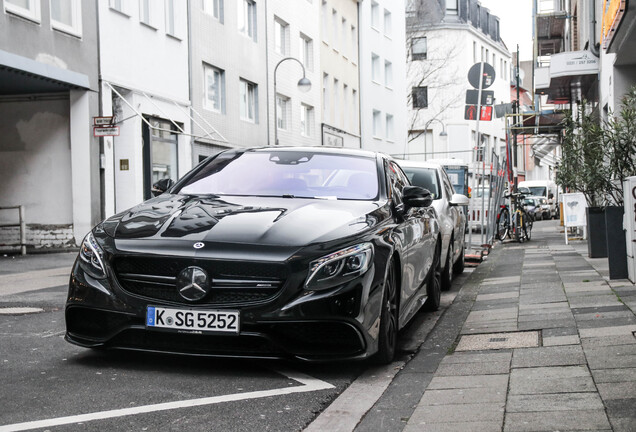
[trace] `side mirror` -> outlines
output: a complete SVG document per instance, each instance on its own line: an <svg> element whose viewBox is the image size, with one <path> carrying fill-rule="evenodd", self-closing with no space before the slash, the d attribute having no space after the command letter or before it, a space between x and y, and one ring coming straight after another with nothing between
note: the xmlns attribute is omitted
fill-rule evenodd
<svg viewBox="0 0 636 432"><path fill-rule="evenodd" d="M168 178L165 178L160 180L153 184L151 191L152 195L155 197L162 194L172 187L175 183L172 179Z"/></svg>
<svg viewBox="0 0 636 432"><path fill-rule="evenodd" d="M402 196L404 204L406 208L415 207L428 207L432 204L433 200L430 190L417 186L405 186L402 192Z"/></svg>
<svg viewBox="0 0 636 432"><path fill-rule="evenodd" d="M454 206L465 206L469 205L469 198L462 194L453 194L450 201L449 200L449 205Z"/></svg>

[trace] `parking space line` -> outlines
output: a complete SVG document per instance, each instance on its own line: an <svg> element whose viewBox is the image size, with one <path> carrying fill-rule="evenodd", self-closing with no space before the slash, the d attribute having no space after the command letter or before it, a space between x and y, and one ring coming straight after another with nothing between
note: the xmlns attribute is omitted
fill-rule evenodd
<svg viewBox="0 0 636 432"><path fill-rule="evenodd" d="M328 383L296 371L275 371L278 373L303 385L299 386L226 395L147 405L129 408L119 409L41 420L13 424L0 426L0 432L20 431L71 424L148 413L175 409L217 404L221 403L300 393L331 389L336 388Z"/></svg>

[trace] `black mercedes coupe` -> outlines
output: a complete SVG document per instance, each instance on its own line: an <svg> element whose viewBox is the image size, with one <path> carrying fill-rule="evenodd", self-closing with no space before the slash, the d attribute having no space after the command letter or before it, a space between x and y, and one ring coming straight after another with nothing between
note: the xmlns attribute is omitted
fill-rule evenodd
<svg viewBox="0 0 636 432"><path fill-rule="evenodd" d="M165 179L155 184L158 196L101 222L85 237L72 271L65 312L67 341L84 347L122 349L228 357L287 358L311 361L347 360L372 358L384 364L393 360L398 332L424 304L429 309L438 309L440 298L440 234L429 191L412 185L396 162L386 155L367 151L322 147L267 147L226 150L202 162L175 184Z"/></svg>

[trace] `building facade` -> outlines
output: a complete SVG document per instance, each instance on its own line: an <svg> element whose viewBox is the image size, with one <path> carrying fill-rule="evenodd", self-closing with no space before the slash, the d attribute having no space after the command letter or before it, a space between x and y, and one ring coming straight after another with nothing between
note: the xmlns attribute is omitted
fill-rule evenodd
<svg viewBox="0 0 636 432"><path fill-rule="evenodd" d="M248 0L233 1L225 0L199 0L190 2L189 12L190 42L190 70L192 146L193 164L197 163L220 150L227 148L267 145L268 116L267 107L268 92L267 85L267 59L266 10L265 3Z"/></svg>
<svg viewBox="0 0 636 432"><path fill-rule="evenodd" d="M359 26L360 116L361 144L362 148L374 151L381 151L392 155L402 154L405 148L407 135L406 74L406 47L405 18L406 6L403 0L364 0L359 3Z"/></svg>
<svg viewBox="0 0 636 432"><path fill-rule="evenodd" d="M76 246L100 217L100 190L99 141L92 136L92 117L98 116L98 80L97 17L96 2L27 0L1 0L0 5L0 137L0 208L22 205L25 209L26 243L29 248ZM13 244L19 239L17 228L0 229L0 244ZM15 224L18 219L16 210L0 210L0 225Z"/></svg>
<svg viewBox="0 0 636 432"><path fill-rule="evenodd" d="M320 73L322 97L321 96L322 108L320 115L322 144L326 145L357 148L361 147L360 134L360 110L358 50L359 33L358 14L358 0L320 0Z"/></svg>
<svg viewBox="0 0 636 432"><path fill-rule="evenodd" d="M189 110L190 106L189 71L189 39L187 3L174 1L158 2L133 2L118 0L98 2L99 11L101 98L103 116L114 116L113 125L119 128L118 136L103 137L104 183L104 218L151 198L152 184L162 178L177 179L192 167L192 154Z"/></svg>
<svg viewBox="0 0 636 432"><path fill-rule="evenodd" d="M506 154L506 127L504 118L497 118L492 110L491 121L479 121L479 131L475 120L466 120L467 90L474 90L467 78L469 70L473 65L485 62L493 67L495 74L494 80L486 90L494 92L490 104L510 103L510 70L511 55L501 39L499 31L499 19L474 0L446 1L443 9L435 0L413 0L407 8L406 31L408 52L407 75L408 112L407 117L408 136L404 156L413 159L455 158L467 163L489 161L493 153L502 161ZM477 142L478 132L482 142Z"/></svg>

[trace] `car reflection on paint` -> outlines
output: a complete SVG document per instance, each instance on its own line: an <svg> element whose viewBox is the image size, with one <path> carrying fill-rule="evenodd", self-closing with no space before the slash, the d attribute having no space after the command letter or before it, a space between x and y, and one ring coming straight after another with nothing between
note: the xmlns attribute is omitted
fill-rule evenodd
<svg viewBox="0 0 636 432"><path fill-rule="evenodd" d="M422 305L434 310L439 306L441 237L429 191L411 185L401 168L388 156L371 152L330 148L267 148L223 151L200 164L175 185L163 180L154 185L159 196L101 222L86 236L73 269L66 308L67 341L85 347L140 350L201 355L299 359L313 361L374 358L380 362L390 362L394 356L398 330L407 324Z"/></svg>

